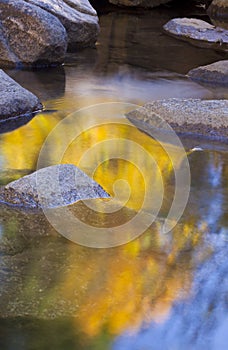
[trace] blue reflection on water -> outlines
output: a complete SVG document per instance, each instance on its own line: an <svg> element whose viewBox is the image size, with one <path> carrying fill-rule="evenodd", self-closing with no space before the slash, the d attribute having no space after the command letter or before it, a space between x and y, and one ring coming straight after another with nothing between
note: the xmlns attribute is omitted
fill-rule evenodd
<svg viewBox="0 0 228 350"><path fill-rule="evenodd" d="M219 236L214 234L210 238L210 243L214 246L215 252L212 258L201 266L196 273L192 290L191 298L186 301L176 303L173 307L169 317L165 322L157 324L154 322L144 327L136 334L126 333L116 339L111 350L196 350L226 350L228 342L228 264L227 256L228 252L227 237L228 239L228 230Z"/></svg>

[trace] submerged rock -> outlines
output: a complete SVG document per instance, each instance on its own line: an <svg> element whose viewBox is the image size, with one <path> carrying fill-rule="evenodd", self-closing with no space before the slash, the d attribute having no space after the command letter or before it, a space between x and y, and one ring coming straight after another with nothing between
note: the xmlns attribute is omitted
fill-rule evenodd
<svg viewBox="0 0 228 350"><path fill-rule="evenodd" d="M227 85L228 87L228 60L224 60L224 61L215 62L215 63L209 65L203 66L190 70L188 74L191 79L195 81L199 81L205 83L212 84L216 84Z"/></svg>
<svg viewBox="0 0 228 350"><path fill-rule="evenodd" d="M83 171L71 164L60 164L41 169L16 181L10 183L0 189L0 201L10 204L30 208L52 208L64 206L72 204L80 200L96 198L110 198L109 194L97 183L86 175Z"/></svg>
<svg viewBox="0 0 228 350"><path fill-rule="evenodd" d="M38 98L30 92L22 87L7 75L4 71L0 70L0 89L1 93L0 106L0 120L4 120L8 118L23 116L26 114L31 114L36 111L42 109L42 105ZM0 128L1 130L1 123Z"/></svg>
<svg viewBox="0 0 228 350"><path fill-rule="evenodd" d="M98 35L99 29L97 13L90 4L88 0L78 1L80 0L24 0L30 3L36 5L45 10L49 12L58 18L66 29L68 36L68 49L72 51L80 47L85 47L90 46L95 44Z"/></svg>
<svg viewBox="0 0 228 350"><path fill-rule="evenodd" d="M63 63L67 47L67 37L66 30L58 19L58 18L38 7L21 0L0 0L0 65L5 66L34 65L50 65Z"/></svg>
<svg viewBox="0 0 228 350"><path fill-rule="evenodd" d="M201 135L226 142L228 139L228 100L211 100L189 99L171 99L156 101L149 103L138 109L127 114L127 118L134 124L150 134L154 129L163 132L170 132L169 127L167 127L167 122L176 132L188 134L197 136Z"/></svg>
<svg viewBox="0 0 228 350"><path fill-rule="evenodd" d="M168 3L168 2L172 0L109 0L110 3L117 5L134 7L138 6L139 7L143 7L150 8L158 6L162 4Z"/></svg>
<svg viewBox="0 0 228 350"><path fill-rule="evenodd" d="M217 25L225 28L228 29L228 1L226 0L213 0L207 11L213 23Z"/></svg>
<svg viewBox="0 0 228 350"><path fill-rule="evenodd" d="M196 46L208 48L212 48L224 51L228 51L228 32L226 29L218 28L204 21L199 19L180 18L176 18L171 20L163 27L166 32L171 35L182 40L187 41L192 44Z"/></svg>

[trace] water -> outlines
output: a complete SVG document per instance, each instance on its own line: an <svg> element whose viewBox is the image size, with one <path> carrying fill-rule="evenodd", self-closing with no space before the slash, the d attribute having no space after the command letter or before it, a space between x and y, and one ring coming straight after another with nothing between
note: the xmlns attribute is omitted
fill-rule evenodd
<svg viewBox="0 0 228 350"><path fill-rule="evenodd" d="M158 199L161 183L159 176L161 172L164 190L164 199L157 220L138 238L123 246L107 249L93 249L74 244L59 235L42 215L15 210L2 205L0 213L1 233L0 262L0 345L1 349L108 349L120 350L163 349L198 349L225 350L227 342L227 278L228 188L227 184L228 168L228 154L226 146L196 139L184 140L191 171L191 186L189 202L180 221L170 233L163 234L161 228L172 202L174 193L174 166L179 167L183 160L181 150L174 145L160 144L131 125L124 125L124 116L116 112L116 106L123 106L124 111L133 107L124 103L141 105L148 101L171 97L218 98L227 97L227 91L200 86L187 79L184 74L194 67L225 58L224 54L211 50L199 49L164 35L160 28L169 18L183 14L164 8L162 10L106 13L101 16L101 34L96 48L68 56L65 66L45 71L8 71L9 74L40 97L47 110L30 120L16 121L4 124L4 132L0 137L0 182L4 184L30 173L36 169L42 145L52 130L56 129L42 157L43 166L60 162L78 164L88 175L92 176L109 192L122 198L125 202L125 208L106 222L121 224L129 218L129 211L134 213L140 211L147 186L152 187L154 198ZM83 206L77 206L76 212L85 216L95 225L105 221L101 215L92 219ZM145 209L149 212L156 209L157 201L153 200ZM156 159L158 167L148 167L150 158ZM167 155L163 147L171 151L173 164ZM203 151L190 151L195 146L203 147ZM72 131L77 133L77 137L69 142ZM90 122L97 120L99 124L89 128ZM66 141L67 147L63 153L62 146ZM117 152L118 159L113 158L113 151Z"/></svg>

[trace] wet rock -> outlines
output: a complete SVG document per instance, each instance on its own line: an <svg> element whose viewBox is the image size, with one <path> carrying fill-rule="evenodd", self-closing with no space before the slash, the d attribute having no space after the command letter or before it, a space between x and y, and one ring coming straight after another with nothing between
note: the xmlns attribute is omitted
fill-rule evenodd
<svg viewBox="0 0 228 350"><path fill-rule="evenodd" d="M211 19L214 24L225 28L228 29L228 1L226 0L213 0L207 11Z"/></svg>
<svg viewBox="0 0 228 350"><path fill-rule="evenodd" d="M30 208L51 208L60 207L72 204L80 200L96 198L109 198L109 196L102 187L74 165L68 164L62 164L60 165L56 165L41 169L16 181L10 183L0 189L0 201L10 204Z"/></svg>
<svg viewBox="0 0 228 350"><path fill-rule="evenodd" d="M154 130L160 130L162 133L165 132L165 137L167 141L170 132L169 127L170 125L176 132L188 134L195 136L200 135L214 139L220 140L227 143L228 135L228 100L211 100L189 99L174 99L156 101L147 104L132 112L128 113L127 118L138 127L150 134L154 135Z"/></svg>
<svg viewBox="0 0 228 350"><path fill-rule="evenodd" d="M223 51L228 51L228 31L224 29L218 27L218 28L204 21L198 19L180 18L176 18L171 20L163 27L166 32L171 35L182 40L187 41L192 44L196 46L208 48L212 48Z"/></svg>
<svg viewBox="0 0 228 350"><path fill-rule="evenodd" d="M158 6L162 4L168 3L168 2L172 0L109 0L110 3L117 5L135 7L137 6L138 7L152 8Z"/></svg>
<svg viewBox="0 0 228 350"><path fill-rule="evenodd" d="M21 0L0 0L0 65L4 66L37 65L53 65L63 63L67 46L67 37L66 30L58 19L46 11L36 6Z"/></svg>
<svg viewBox="0 0 228 350"><path fill-rule="evenodd" d="M37 97L27 90L22 87L1 70L0 71L0 89L1 93L0 108L0 120L4 120L8 118L23 116L26 114L30 115L34 112L42 109L42 105ZM1 130L1 123L0 128Z"/></svg>
<svg viewBox="0 0 228 350"><path fill-rule="evenodd" d="M190 70L188 74L191 79L195 81L199 81L205 83L212 84L216 84L227 85L228 87L228 60L224 60L224 61L215 62L215 63L209 65L203 66Z"/></svg>
<svg viewBox="0 0 228 350"><path fill-rule="evenodd" d="M49 12L58 18L66 29L68 36L68 50L73 51L79 47L86 47L94 45L97 39L99 29L97 13L90 4L88 0L78 1L80 0L24 0L30 3L36 5L45 10Z"/></svg>

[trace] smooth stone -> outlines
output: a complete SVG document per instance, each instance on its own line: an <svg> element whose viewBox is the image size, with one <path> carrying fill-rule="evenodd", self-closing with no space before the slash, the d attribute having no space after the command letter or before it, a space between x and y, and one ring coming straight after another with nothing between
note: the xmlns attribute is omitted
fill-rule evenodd
<svg viewBox="0 0 228 350"><path fill-rule="evenodd" d="M171 20L166 24L163 27L166 33L171 35L175 37L188 42L196 46L215 49L223 51L228 51L228 31L219 27L216 27L204 21L199 19L181 18L176 18Z"/></svg>
<svg viewBox="0 0 228 350"><path fill-rule="evenodd" d="M51 14L36 6L21 0L0 0L0 66L45 66L63 64L67 47L67 34L65 28L57 18Z"/></svg>
<svg viewBox="0 0 228 350"><path fill-rule="evenodd" d="M213 23L213 24L221 26L224 28L228 29L228 1L226 0L213 0L207 11L207 12L211 19Z"/></svg>
<svg viewBox="0 0 228 350"><path fill-rule="evenodd" d="M193 69L188 72L188 75L192 80L210 84L216 84L227 85L228 87L228 60L224 60L224 61L215 62L215 63L209 65L203 66Z"/></svg>
<svg viewBox="0 0 228 350"><path fill-rule="evenodd" d="M81 200L97 198L110 198L109 194L97 183L86 175L85 173L75 166L70 164L61 164L44 168L10 183L0 189L0 201L10 204L30 208L54 208L69 205Z"/></svg>
<svg viewBox="0 0 228 350"><path fill-rule="evenodd" d="M31 115L32 113L42 109L42 105L38 98L33 94L21 86L11 78L2 70L0 70L0 89L1 93L0 106L0 120L4 120L8 118L17 117L26 115ZM1 130L1 123L0 128Z"/></svg>
<svg viewBox="0 0 228 350"><path fill-rule="evenodd" d="M96 42L99 31L98 18L96 12L90 4L88 0L78 1L80 0L24 0L30 3L38 6L43 9L47 11L58 18L66 29L68 36L68 50L74 51L78 48L93 46Z"/></svg>
<svg viewBox="0 0 228 350"><path fill-rule="evenodd" d="M154 135L153 130L160 130L162 134L163 132L168 143L169 126L171 126L175 132L187 134L194 136L202 136L227 143L228 137L228 100L211 100L189 99L181 99L171 98L173 99L160 100L149 103L127 114L127 117L131 122L144 131Z"/></svg>

